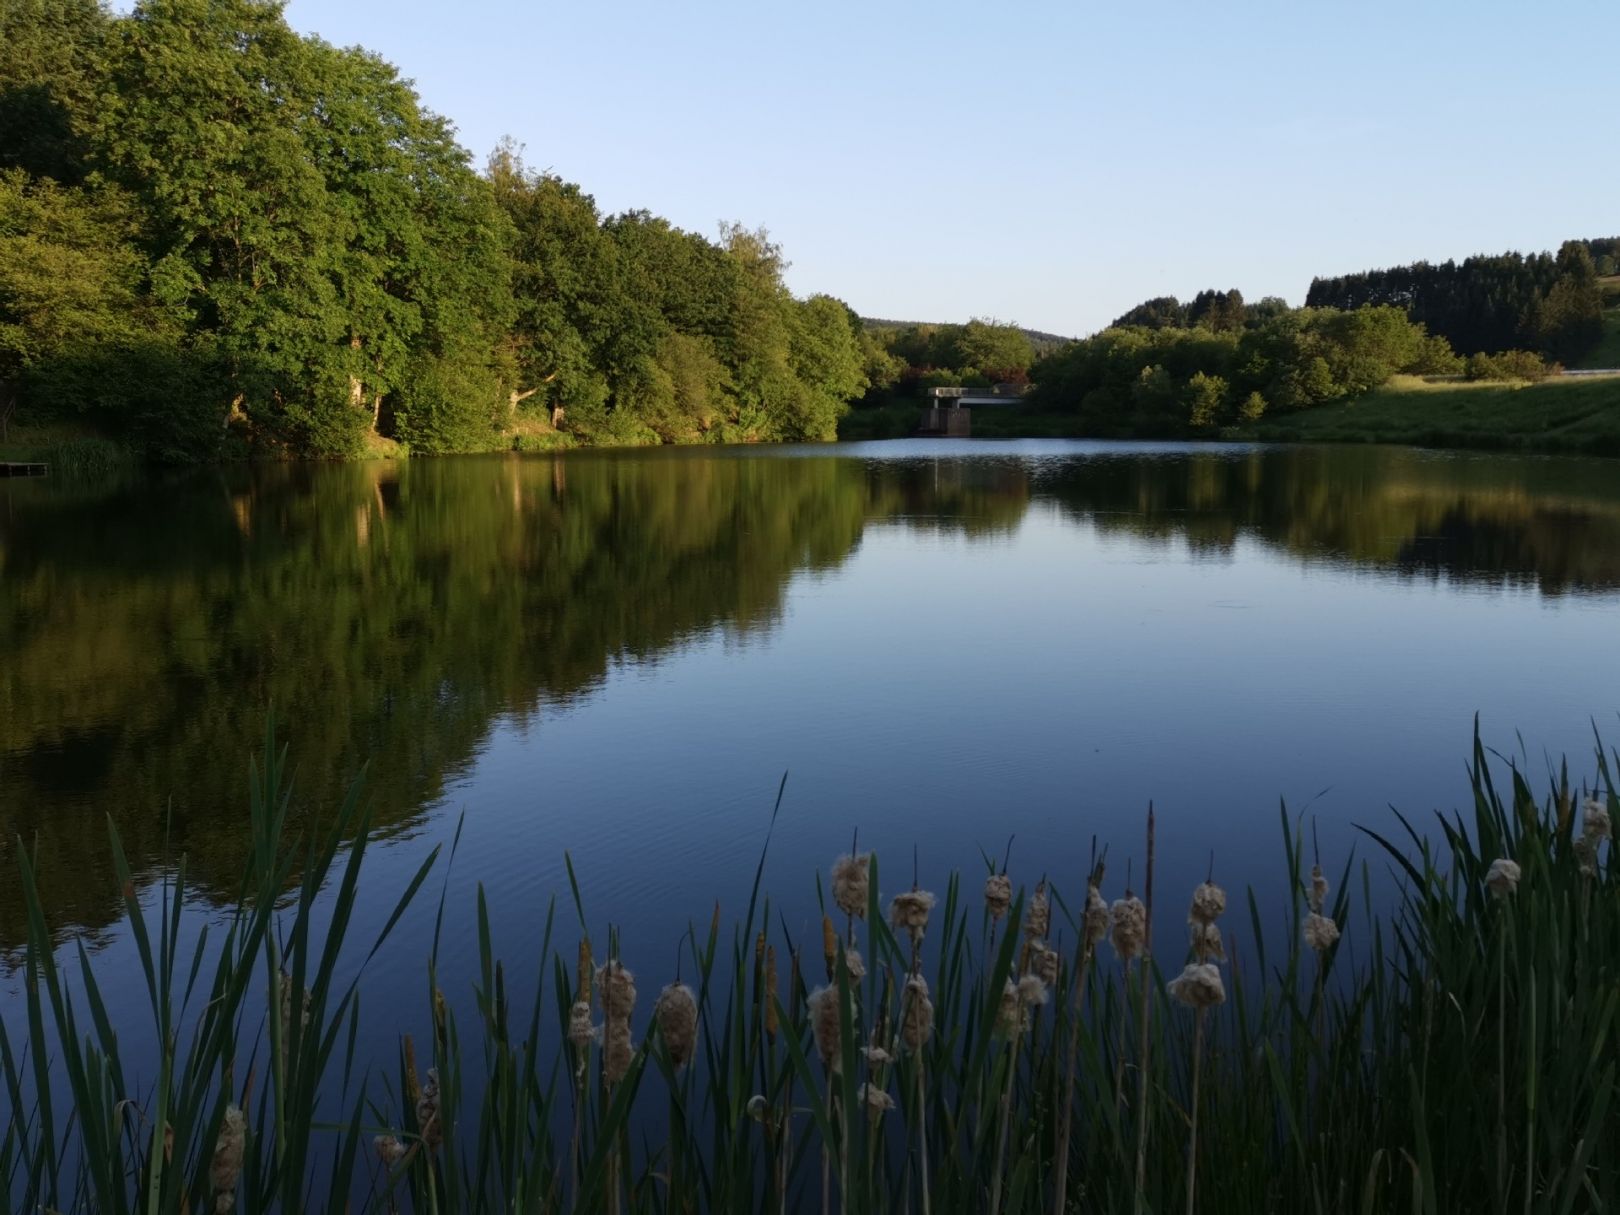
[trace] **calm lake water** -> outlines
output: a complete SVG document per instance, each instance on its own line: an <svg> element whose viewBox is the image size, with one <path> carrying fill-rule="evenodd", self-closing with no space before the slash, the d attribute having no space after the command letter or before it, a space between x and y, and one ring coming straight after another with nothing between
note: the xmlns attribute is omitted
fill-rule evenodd
<svg viewBox="0 0 1620 1215"><path fill-rule="evenodd" d="M1217 876L1282 897L1279 802L1315 818L1330 869L1354 848L1383 868L1353 824L1392 828L1391 804L1418 816L1464 804L1472 724L1539 775L1561 754L1589 779L1593 722L1620 742L1620 463L1401 450L909 441L768 450L680 450L224 470L145 479L110 490L51 480L0 484L0 833L36 842L54 925L90 939L109 974L131 973L103 828L110 814L149 873L183 850L203 882L224 890L243 856L246 772L273 705L297 768L301 805L329 806L364 763L376 817L390 838L369 863L362 930L378 926L411 869L464 824L448 887L447 934L467 934L476 883L487 891L499 952L530 974L551 898L566 951L577 936L562 860L570 852L598 940L611 920L648 992L667 980L684 925L743 909L779 780L790 773L764 881L795 936L816 925L814 876L852 837L880 852L888 890L909 882L914 847L925 886L1011 848L1014 878L1079 888L1094 837L1110 848L1110 895L1141 856L1145 806L1159 810L1160 889L1176 905L1214 857ZM365 981L370 1007L411 1010L367 1025L381 1051L424 1013L423 968L442 869ZM0 881L0 948L14 963L23 934L14 880ZM475 951L457 946L440 975L447 992L469 989ZM0 1009L19 983L0 965Z"/></svg>

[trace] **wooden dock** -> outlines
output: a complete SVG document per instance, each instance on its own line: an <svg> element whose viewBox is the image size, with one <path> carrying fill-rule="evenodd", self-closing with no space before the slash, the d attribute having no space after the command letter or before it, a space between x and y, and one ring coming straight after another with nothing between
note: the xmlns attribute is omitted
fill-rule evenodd
<svg viewBox="0 0 1620 1215"><path fill-rule="evenodd" d="M0 477L42 477L48 475L49 467L46 463L28 463L0 462Z"/></svg>

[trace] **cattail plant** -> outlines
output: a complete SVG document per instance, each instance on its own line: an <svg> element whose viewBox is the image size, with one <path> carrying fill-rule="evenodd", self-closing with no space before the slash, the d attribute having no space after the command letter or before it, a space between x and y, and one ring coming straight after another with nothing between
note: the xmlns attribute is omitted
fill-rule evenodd
<svg viewBox="0 0 1620 1215"><path fill-rule="evenodd" d="M1210 878L1198 886L1193 893L1188 915L1193 957L1179 976L1166 985L1171 997L1195 1011L1195 1026L1192 1051L1191 1087L1186 1182L1186 1211L1191 1215L1195 1204L1197 1147L1202 1049L1205 1017L1209 1008L1225 1002L1225 990L1215 960L1225 958L1216 921L1226 908L1226 894Z"/></svg>
<svg viewBox="0 0 1620 1215"><path fill-rule="evenodd" d="M865 919L868 906L870 853L852 853L838 856L832 866L832 892L835 905L851 919L851 939L853 939L853 919Z"/></svg>

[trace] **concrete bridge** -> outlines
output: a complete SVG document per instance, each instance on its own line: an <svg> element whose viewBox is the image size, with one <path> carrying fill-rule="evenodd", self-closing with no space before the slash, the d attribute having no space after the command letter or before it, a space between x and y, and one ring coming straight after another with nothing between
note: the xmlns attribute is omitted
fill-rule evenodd
<svg viewBox="0 0 1620 1215"><path fill-rule="evenodd" d="M951 437L969 437L971 433L971 407L1010 407L1018 404L1025 390L1024 385L998 384L990 388L970 388L959 386L937 387L929 390L929 405L922 412L918 430L919 435Z"/></svg>

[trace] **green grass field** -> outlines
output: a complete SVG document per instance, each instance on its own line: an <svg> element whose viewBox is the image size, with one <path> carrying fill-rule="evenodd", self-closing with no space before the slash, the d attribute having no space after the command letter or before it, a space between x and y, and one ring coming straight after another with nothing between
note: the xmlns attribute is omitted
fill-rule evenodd
<svg viewBox="0 0 1620 1215"><path fill-rule="evenodd" d="M1294 442L1356 442L1620 455L1620 377L1554 379L1533 386L1427 380L1401 375L1381 389L1350 401L1268 419L1232 432L1232 437Z"/></svg>

